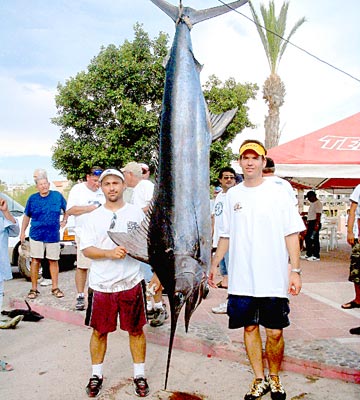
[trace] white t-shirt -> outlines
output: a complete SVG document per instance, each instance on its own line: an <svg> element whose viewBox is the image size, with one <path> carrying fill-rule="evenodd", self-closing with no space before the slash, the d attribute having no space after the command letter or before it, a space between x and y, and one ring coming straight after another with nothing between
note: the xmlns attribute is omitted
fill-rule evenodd
<svg viewBox="0 0 360 400"><path fill-rule="evenodd" d="M257 187L246 187L243 182L228 190L226 197L223 216L223 228L218 234L222 237L229 237L229 264L228 268L229 278L228 290L229 294L259 297L288 297L288 254L285 241L286 236L294 233L303 231L305 227L301 218L289 196L285 194L285 190L275 184L270 180L266 180Z"/></svg>
<svg viewBox="0 0 360 400"><path fill-rule="evenodd" d="M146 179L142 179L133 189L132 197L130 203L131 203L138 206L143 209L143 208L147 207L152 199L154 190L154 184L150 181Z"/></svg>
<svg viewBox="0 0 360 400"><path fill-rule="evenodd" d="M357 239L359 237L360 225L358 221L360 217L360 184L358 185L357 185L350 196L350 200L356 203L357 203L357 208L356 208L354 225L353 229L354 235Z"/></svg>
<svg viewBox="0 0 360 400"><path fill-rule="evenodd" d="M288 193L290 196L295 206L299 205L298 204L298 201L295 193L293 188L290 183L286 180L275 175L271 175L273 176L265 176L265 179L267 179L271 180L276 184L280 185L285 188Z"/></svg>
<svg viewBox="0 0 360 400"><path fill-rule="evenodd" d="M323 207L323 206L319 199L314 202L311 202L309 208L307 217L307 221L312 221L316 220L316 214L320 213L321 215Z"/></svg>
<svg viewBox="0 0 360 400"><path fill-rule="evenodd" d="M97 191L93 191L87 187L86 183L82 182L73 186L70 191L67 203L67 211L74 206L85 206L93 204L105 204L105 197L100 187ZM81 236L82 227L84 224L89 214L90 213L85 213L85 214L74 216L75 224L75 232L77 236Z"/></svg>
<svg viewBox="0 0 360 400"><path fill-rule="evenodd" d="M226 196L226 193L220 192L219 192L216 197L214 203L212 214L214 217L214 223L213 240L212 244L213 248L216 248L218 244L219 238L219 230L222 223L223 212L224 204Z"/></svg>
<svg viewBox="0 0 360 400"><path fill-rule="evenodd" d="M89 277L89 287L95 290L103 292L116 292L128 290L137 285L143 278L140 268L140 262L128 256L123 259L116 260L104 259L95 259L91 261ZM86 215L87 217L80 240L80 251L92 246L103 249L114 249L117 245L112 241L107 233L113 218L114 213L103 206ZM116 223L112 231L129 233L140 224L144 217L144 213L139 207L126 203L125 205L116 212Z"/></svg>

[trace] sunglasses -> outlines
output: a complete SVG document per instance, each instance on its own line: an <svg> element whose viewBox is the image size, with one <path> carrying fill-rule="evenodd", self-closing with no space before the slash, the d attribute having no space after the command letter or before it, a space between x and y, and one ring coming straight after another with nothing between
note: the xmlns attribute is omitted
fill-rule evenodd
<svg viewBox="0 0 360 400"><path fill-rule="evenodd" d="M92 174L92 175L99 176L102 174L103 170L99 169L97 169L93 171Z"/></svg>
<svg viewBox="0 0 360 400"><path fill-rule="evenodd" d="M232 180L236 178L233 176L222 176L224 177L221 179L230 180L228 179Z"/></svg>
<svg viewBox="0 0 360 400"><path fill-rule="evenodd" d="M117 216L114 212L113 215L109 228L109 230L115 229L114 228L116 224L117 218Z"/></svg>

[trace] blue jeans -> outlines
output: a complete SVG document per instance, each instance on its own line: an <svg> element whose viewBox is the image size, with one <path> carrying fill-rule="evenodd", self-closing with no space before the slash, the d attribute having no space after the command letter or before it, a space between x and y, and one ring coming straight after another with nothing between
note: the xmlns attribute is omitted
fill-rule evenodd
<svg viewBox="0 0 360 400"><path fill-rule="evenodd" d="M226 276L228 275L228 271L227 267L229 263L229 252L227 252L224 257L220 262L219 264L219 268L221 276Z"/></svg>

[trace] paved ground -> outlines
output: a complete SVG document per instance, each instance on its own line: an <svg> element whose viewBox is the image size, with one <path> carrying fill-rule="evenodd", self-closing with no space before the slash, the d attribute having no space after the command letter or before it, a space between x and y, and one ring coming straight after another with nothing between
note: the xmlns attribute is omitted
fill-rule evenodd
<svg viewBox="0 0 360 400"><path fill-rule="evenodd" d="M345 311L339 305L353 298L353 286L347 281L349 249L343 242L337 250L322 253L321 262L302 261L304 287L302 295L291 299L291 326L285 330L286 348L282 376L290 399L359 399L360 393L360 337L349 334L349 329L360 325L360 309ZM88 346L91 331L83 325L84 312L74 312L74 271L60 273L60 287L65 293L64 299L57 299L52 296L49 288L41 288L41 296L30 304L47 318L38 323L21 323L16 330L0 330L0 358L11 361L16 369L10 373L0 373L0 399L16 400L24 396L28 399L85 399L84 389L90 373ZM169 329L169 322L160 328L145 327L148 340L147 368L151 392L150 399L190 399L190 393L202 399L242 399L252 378L244 350L241 330L227 330L227 316L211 314L211 308L226 299L226 290L212 290L194 314L187 335L180 317L169 378L168 391L163 391ZM105 381L102 399L124 399L133 397L130 379L132 367L125 333L110 334L108 353L105 364ZM31 284L19 278L5 283L6 299L4 308L24 308L23 300ZM177 390L187 394L174 394Z"/></svg>

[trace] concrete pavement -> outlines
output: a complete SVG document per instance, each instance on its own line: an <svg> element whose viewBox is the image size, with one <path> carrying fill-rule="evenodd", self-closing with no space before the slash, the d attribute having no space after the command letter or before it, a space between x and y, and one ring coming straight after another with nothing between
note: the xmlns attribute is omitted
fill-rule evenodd
<svg viewBox="0 0 360 400"><path fill-rule="evenodd" d="M360 398L360 336L349 334L349 329L360 325L360 309L342 310L339 305L354 298L353 285L347 281L350 247L341 242L338 249L322 253L320 262L301 261L303 272L303 290L301 295L291 299L291 326L285 330L286 348L282 376L288 392L294 398L317 399ZM75 298L74 271L60 273L60 287L65 293L64 299L57 299L50 294L50 288L40 287L41 295L30 304L47 318L38 323L21 323L15 331L0 331L0 357L17 364L14 372L0 374L0 380L6 375L6 400L20 397L10 397L14 387L9 385L12 378L26 366L25 371L31 371L32 365L37 371L36 380L43 380L41 372L44 368L67 374L67 368L71 370L71 381L80 381L73 387L82 387L78 394L64 396L70 399L81 398L90 371L88 349L90 330L83 326L84 312L74 312ZM250 370L243 346L242 330L227 330L227 315L214 315L210 309L226 299L226 291L222 289L212 290L193 315L188 333L184 332L183 318L180 316L174 345L175 349L169 377L169 388L194 393L205 399L242 398L251 380ZM163 386L169 333L169 322L158 328L146 327L148 343L147 370L151 371L149 377L154 387L151 398L160 399L190 397L170 397L174 394L160 390ZM128 391L131 396L129 377L132 371L131 362L128 358L126 334L111 334L111 341L122 341L121 347L120 358L126 358L126 367L114 367L117 374L112 374L114 364L119 362L113 349L109 351L110 365L106 368L109 381L105 387L113 389L101 398L117 399L119 394ZM22 279L15 279L5 283L6 296L4 308L22 308L30 284ZM42 360L43 329L46 325L50 331L50 338L54 337L50 351L46 350L47 360ZM30 329L34 333L28 344L22 339ZM53 399L61 399L55 379ZM41 399L41 389L36 391L36 396L27 398ZM5 387L0 384L0 398ZM71 342L79 336L79 344ZM63 332L59 339L56 332ZM232 392L240 385L240 391Z"/></svg>

